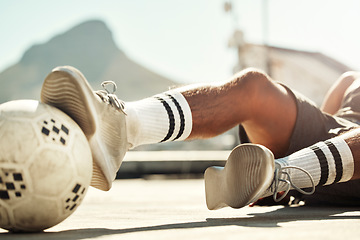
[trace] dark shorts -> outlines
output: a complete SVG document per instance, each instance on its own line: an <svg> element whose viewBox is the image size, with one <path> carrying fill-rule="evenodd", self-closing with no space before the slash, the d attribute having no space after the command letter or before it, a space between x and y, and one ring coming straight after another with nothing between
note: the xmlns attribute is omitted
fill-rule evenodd
<svg viewBox="0 0 360 240"><path fill-rule="evenodd" d="M359 116L357 120L353 115L349 116L345 113L344 108L351 108L357 105L360 105L360 96L356 104L355 101L348 102L347 107L345 107L343 104L340 111L334 115L330 115L321 111L318 107L307 98L299 93L291 90L285 86L293 95L296 100L297 110L297 117L294 129L290 141L290 145L286 155L288 155L301 149L312 145L320 141L323 141L355 128L356 128L360 125L356 122L360 122L360 111Z"/></svg>
<svg viewBox="0 0 360 240"><path fill-rule="evenodd" d="M323 141L360 126L360 87L351 92L345 97L340 110L333 116L323 112L310 100L301 94L291 90L285 86L296 100L297 110L297 117L294 129L290 141L290 145L286 155L289 155L301 149L312 145L320 141ZM335 184L327 186L321 186L317 187L316 193L310 196L306 196L304 197L307 204L326 204L349 205L360 205L360 180L357 180L344 183ZM244 128L240 125L240 142L249 142Z"/></svg>

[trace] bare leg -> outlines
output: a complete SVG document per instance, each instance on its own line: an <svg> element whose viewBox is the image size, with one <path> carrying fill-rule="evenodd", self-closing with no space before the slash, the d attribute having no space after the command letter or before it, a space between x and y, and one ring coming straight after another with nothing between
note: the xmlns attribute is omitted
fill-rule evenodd
<svg viewBox="0 0 360 240"><path fill-rule="evenodd" d="M239 73L229 80L220 84L206 85L200 87L188 88L182 91L190 106L193 118L193 129L188 139L203 138L213 137L224 132L241 123L246 130L252 142L263 145L270 149L277 156L282 156L287 150L296 119L296 105L292 95L288 93L284 87L272 81L269 76L255 69L248 69Z"/></svg>
<svg viewBox="0 0 360 240"><path fill-rule="evenodd" d="M360 128L358 128L336 137L313 145L298 151L284 158L276 159L274 164L274 159L271 152L267 149L260 145L249 144L241 145L234 149L227 160L225 167L211 167L206 170L205 177L206 203L209 209L216 209L228 206L235 208L239 208L244 206L260 197L265 197L273 195L280 191L285 191L286 195L290 189L290 187L308 195L314 192L316 186L330 185L336 183L360 179ZM313 191L302 191L301 188L312 188Z"/></svg>
<svg viewBox="0 0 360 240"><path fill-rule="evenodd" d="M359 128L349 131L349 132L342 135L339 137L342 137L348 145L350 149L353 156L354 162L354 173L352 178L350 179L353 180L360 179L360 128Z"/></svg>
<svg viewBox="0 0 360 240"><path fill-rule="evenodd" d="M337 81L335 83L330 89L327 94L321 107L321 111L322 110L327 113L332 115L336 113L340 108L344 97L349 89L351 89L353 84L359 85L359 81L355 81L355 80L360 78L360 73L350 71L352 72L347 72L341 75Z"/></svg>
<svg viewBox="0 0 360 240"><path fill-rule="evenodd" d="M270 184L264 173L272 167L268 163L274 160L266 150L257 146L246 145L236 149L230 155L225 168L217 167L208 168L205 174L205 181L207 204L209 209L215 209L227 206L235 207L236 208L241 207L254 200L258 197L259 190ZM360 127L338 137L314 145L293 154L285 158L275 160L279 165L299 167L311 173L316 185L326 185L338 182L343 182L351 180L360 179ZM358 73L349 72L342 75L329 92L323 106L323 110L331 114L336 113L341 106L344 96L353 89L359 87L360 82ZM311 187L312 185L307 176L300 171L295 170L290 172L294 184L301 188ZM322 164L321 171L318 168L318 163L326 160L330 163ZM264 197L273 194L272 190L268 190L264 193ZM327 157L323 158L319 157L323 152L327 152ZM335 164L339 165L340 160L342 168L334 168ZM332 168L325 170L327 166L332 166ZM285 184L283 189L279 189L285 192ZM269 179L275 175L272 173Z"/></svg>

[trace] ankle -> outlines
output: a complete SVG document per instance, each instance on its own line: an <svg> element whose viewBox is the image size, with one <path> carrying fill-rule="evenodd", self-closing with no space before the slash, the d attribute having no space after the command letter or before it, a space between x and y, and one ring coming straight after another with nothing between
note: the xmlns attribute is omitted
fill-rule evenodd
<svg viewBox="0 0 360 240"><path fill-rule="evenodd" d="M178 141L185 140L190 135L192 128L192 116L190 108L186 100L181 93L174 91L170 91L138 101L126 103L126 111L128 115L126 119L128 135L128 141L132 148L139 145L156 143L170 141Z"/></svg>

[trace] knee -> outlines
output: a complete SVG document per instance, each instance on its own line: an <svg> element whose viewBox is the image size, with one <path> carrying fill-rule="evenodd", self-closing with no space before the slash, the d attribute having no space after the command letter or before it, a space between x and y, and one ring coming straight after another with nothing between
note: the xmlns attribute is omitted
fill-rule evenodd
<svg viewBox="0 0 360 240"><path fill-rule="evenodd" d="M339 99L339 101L350 92L355 89L359 87L360 79L360 72L350 71L349 71L342 74L337 81L330 91L333 96L338 95Z"/></svg>
<svg viewBox="0 0 360 240"><path fill-rule="evenodd" d="M240 71L234 75L234 79L248 79L252 80L260 78L269 78L269 77L266 73L259 69L255 68L247 68L241 71Z"/></svg>
<svg viewBox="0 0 360 240"><path fill-rule="evenodd" d="M269 90L269 87L273 86L272 80L271 79L267 74L260 70L253 68L248 68L236 74L235 75L232 81L232 85L237 89L242 91L243 93L252 94L252 95L262 93L265 91Z"/></svg>
<svg viewBox="0 0 360 240"><path fill-rule="evenodd" d="M340 82L343 84L347 85L351 85L355 80L360 78L360 72L352 71L348 71L344 73L340 76Z"/></svg>

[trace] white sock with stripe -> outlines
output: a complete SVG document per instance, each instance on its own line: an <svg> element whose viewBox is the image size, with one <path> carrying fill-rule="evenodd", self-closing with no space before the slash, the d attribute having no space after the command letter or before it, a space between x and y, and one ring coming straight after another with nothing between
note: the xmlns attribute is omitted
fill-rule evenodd
<svg viewBox="0 0 360 240"><path fill-rule="evenodd" d="M275 163L280 165L281 167L290 166L296 166L308 171L313 178L315 185L329 185L335 183L348 181L352 178L354 171L354 160L350 149L346 142L341 137L336 137L310 146L292 154L287 157L275 160ZM290 168L285 170L289 173L293 184L300 188L304 188L311 187L311 182L309 178L306 174L299 170ZM279 191L283 191L286 184L280 184Z"/></svg>
<svg viewBox="0 0 360 240"><path fill-rule="evenodd" d="M128 141L131 145L131 149L140 145L171 141L178 141L185 140L190 135L192 128L192 116L190 108L184 96L179 92L175 90L171 90L139 101L132 102L128 102L125 104L127 116L126 120L127 127Z"/></svg>

